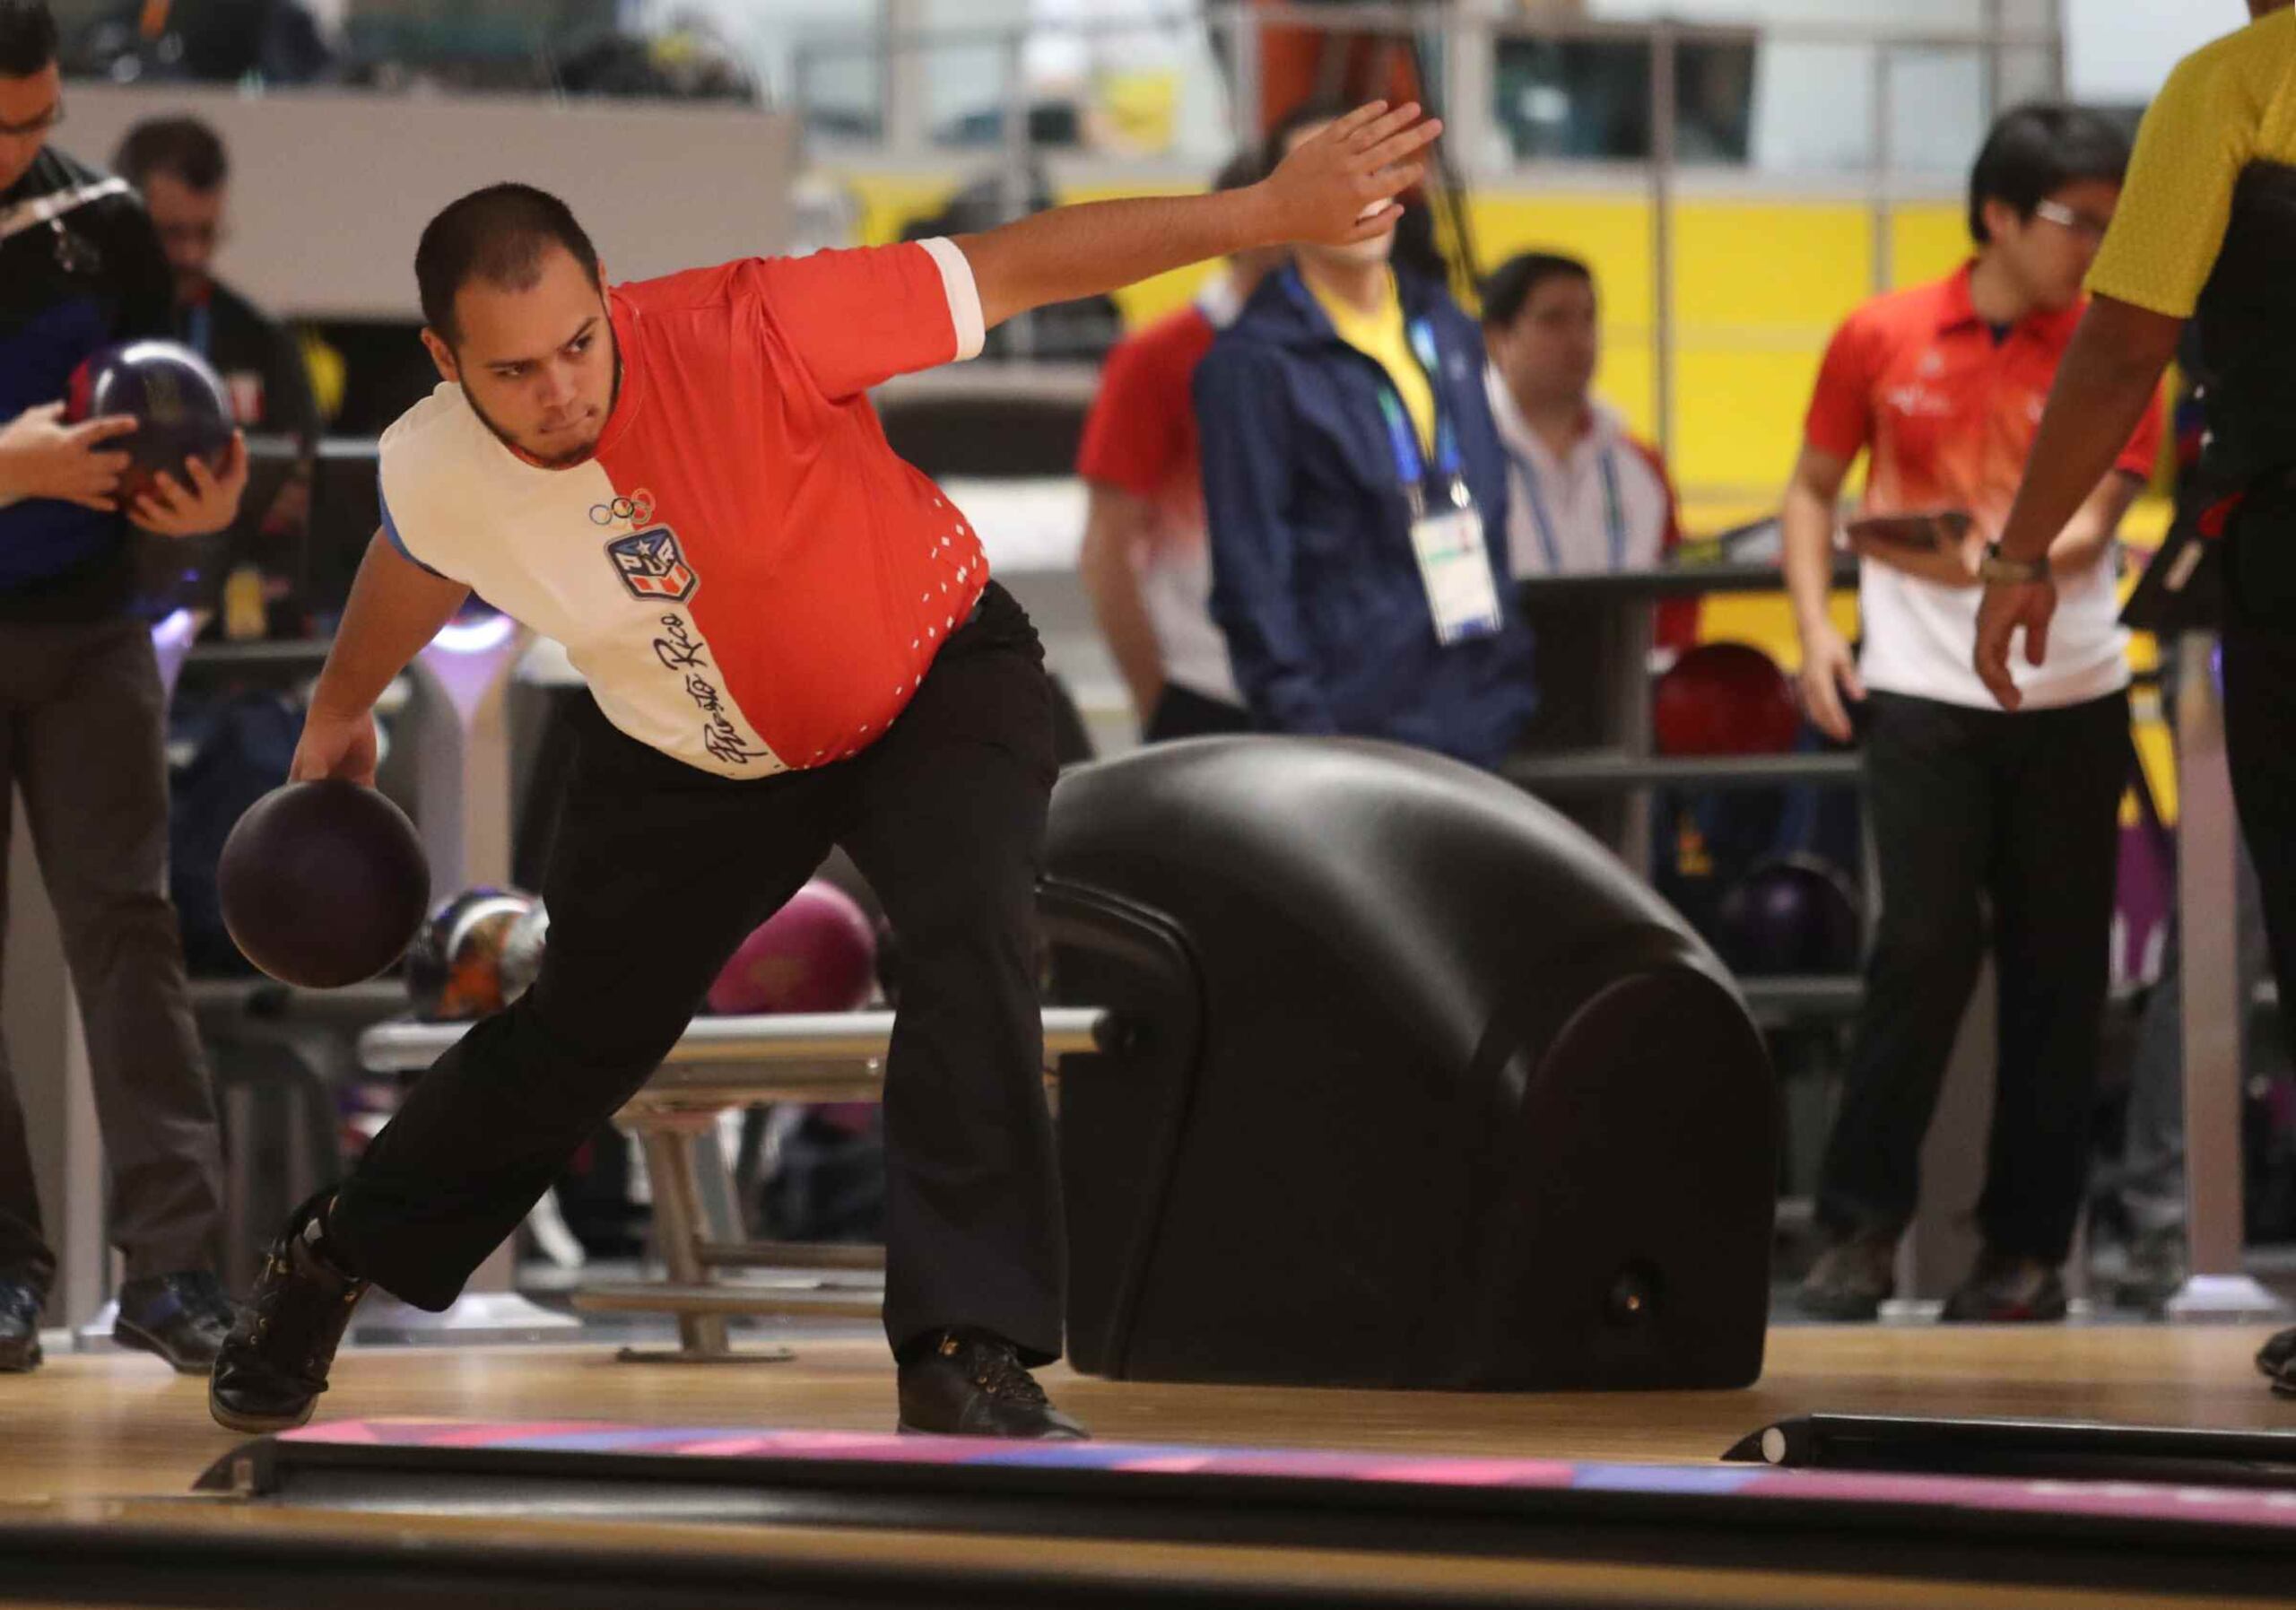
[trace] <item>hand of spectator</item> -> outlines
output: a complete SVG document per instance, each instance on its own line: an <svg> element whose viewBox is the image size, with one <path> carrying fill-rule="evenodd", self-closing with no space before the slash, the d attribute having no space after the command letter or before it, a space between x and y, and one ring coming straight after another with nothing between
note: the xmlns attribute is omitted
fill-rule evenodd
<svg viewBox="0 0 2296 1610"><path fill-rule="evenodd" d="M1424 165L1412 159L1442 132L1439 120L1422 117L1415 101L1388 111L1385 101L1372 101L1343 117L1297 146L1260 187L1274 210L1275 241L1344 245L1374 238L1393 226L1402 208L1392 199L1421 180Z"/></svg>
<svg viewBox="0 0 2296 1610"><path fill-rule="evenodd" d="M154 477L153 490L131 505L130 520L139 527L161 535L180 538L210 535L229 527L236 518L248 480L248 462L243 433L235 432L220 471L196 457L187 461L186 473L192 485L187 489L164 471Z"/></svg>
<svg viewBox="0 0 2296 1610"><path fill-rule="evenodd" d="M1808 719L1836 742L1847 742L1852 737L1852 727L1843 699L1861 702L1866 694L1848 642L1828 623L1805 632L1798 688Z"/></svg>
<svg viewBox="0 0 2296 1610"><path fill-rule="evenodd" d="M298 781L338 778L372 787L379 759L374 715L370 708L349 713L333 711L315 703L307 711L304 727L290 768L290 780Z"/></svg>
<svg viewBox="0 0 2296 1610"><path fill-rule="evenodd" d="M2015 633L2023 631L2026 661L2036 668L2045 664L2048 628L2057 599L2054 583L2045 580L2022 583L1996 582L1987 587L1979 609L1973 659L1975 671L2005 709L2019 709L2022 696L2014 683L2009 662Z"/></svg>
<svg viewBox="0 0 2296 1610"><path fill-rule="evenodd" d="M31 498L55 499L106 512L114 511L117 480L130 461L125 453L101 449L101 442L135 431L138 423L133 417L114 415L68 424L62 421L64 404L51 403L31 407L0 427L0 503Z"/></svg>

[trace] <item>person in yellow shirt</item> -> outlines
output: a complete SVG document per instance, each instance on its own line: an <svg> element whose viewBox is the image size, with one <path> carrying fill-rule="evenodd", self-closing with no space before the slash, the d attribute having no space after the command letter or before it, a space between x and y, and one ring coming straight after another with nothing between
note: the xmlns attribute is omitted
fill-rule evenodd
<svg viewBox="0 0 2296 1610"><path fill-rule="evenodd" d="M2238 815L2258 874L2273 962L2283 1000L2296 1000L2296 15L2286 0L2250 0L2251 23L2183 60L2146 116L2118 212L2091 275L2092 304L2059 370L2013 509L1988 558L1975 655L1977 671L2005 708L2018 703L2009 660L2018 637L2030 664L2044 663L2057 595L2048 577L2046 550L2150 405L2188 321L2196 319L2209 435L2199 472L2206 492L2201 534L2222 544L2223 573L2222 678L2226 738ZM2267 1342L2257 1361L2279 1393L2296 1397L2296 1328Z"/></svg>

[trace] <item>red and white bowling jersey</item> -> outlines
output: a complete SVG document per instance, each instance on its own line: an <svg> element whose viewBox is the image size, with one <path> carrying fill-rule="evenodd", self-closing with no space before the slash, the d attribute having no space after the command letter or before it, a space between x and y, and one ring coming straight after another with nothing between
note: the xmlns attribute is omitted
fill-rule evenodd
<svg viewBox="0 0 2296 1610"><path fill-rule="evenodd" d="M384 532L407 557L563 644L609 720L631 736L707 771L744 778L829 763L865 747L901 713L944 638L970 614L988 578L980 544L967 521L926 476L894 455L864 393L889 377L977 355L984 337L980 302L969 265L952 241L933 241L740 262L612 288L608 301L623 370L618 399L594 455L570 468L539 468L504 446L473 411L459 385L443 384L389 427L379 445Z"/></svg>

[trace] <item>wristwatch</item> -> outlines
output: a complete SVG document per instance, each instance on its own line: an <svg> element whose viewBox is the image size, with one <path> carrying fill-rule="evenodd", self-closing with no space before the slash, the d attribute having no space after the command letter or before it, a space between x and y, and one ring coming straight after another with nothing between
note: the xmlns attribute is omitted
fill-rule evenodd
<svg viewBox="0 0 2296 1610"><path fill-rule="evenodd" d="M2049 565L2046 557L2033 560L2022 560L2005 556L2002 553L1998 541L1987 543L1979 570L1980 579L1987 582L2026 584L2048 580L2050 575Z"/></svg>

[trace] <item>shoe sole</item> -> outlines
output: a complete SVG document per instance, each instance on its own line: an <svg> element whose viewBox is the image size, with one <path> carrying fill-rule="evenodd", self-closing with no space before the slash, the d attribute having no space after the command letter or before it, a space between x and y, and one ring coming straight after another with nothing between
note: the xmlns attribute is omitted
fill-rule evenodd
<svg viewBox="0 0 2296 1610"><path fill-rule="evenodd" d="M307 1404L293 1416L263 1416L248 1414L230 1409L218 1401L211 1387L208 1402L211 1416L215 1423L225 1429L249 1434L265 1434L299 1429L313 1417L317 1402Z"/></svg>
<svg viewBox="0 0 2296 1610"><path fill-rule="evenodd" d="M941 1432L928 1431L912 1426L904 1421L898 1421L894 1431L898 1436L912 1436L961 1437L969 1440L1061 1441L1091 1440L1089 1433L1083 1437L1057 1437L998 1439L988 1433Z"/></svg>
<svg viewBox="0 0 2296 1610"><path fill-rule="evenodd" d="M111 1338L115 1345L127 1350L143 1352L159 1357L181 1375L205 1376L212 1371L213 1359L191 1360L169 1349L155 1335L126 1320L116 1320Z"/></svg>
<svg viewBox="0 0 2296 1610"><path fill-rule="evenodd" d="M1958 1313L1940 1311L1940 1323L1986 1326L2009 1326L2062 1322L2068 1317L2068 1307L2059 1305L2039 1310L2018 1309L1983 1311L1976 1313Z"/></svg>
<svg viewBox="0 0 2296 1610"><path fill-rule="evenodd" d="M1878 1321L1882 1301L1876 1301L1870 1304L1852 1304L1846 1301L1835 1302L1797 1296L1795 1300L1795 1308L1804 1318L1842 1323L1862 1323Z"/></svg>

